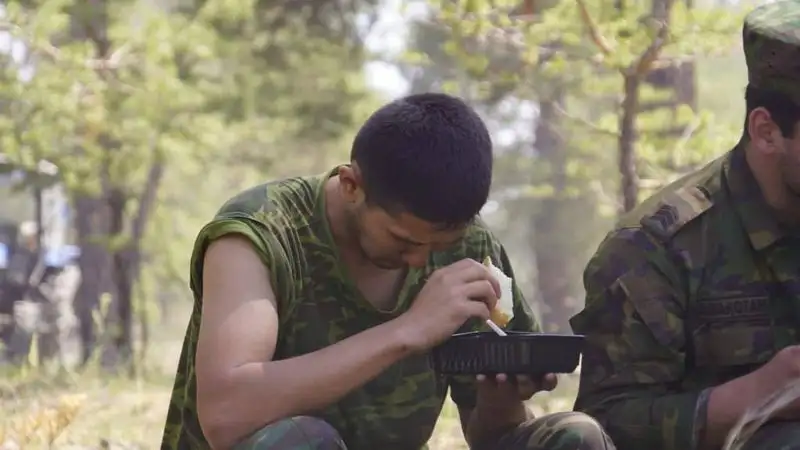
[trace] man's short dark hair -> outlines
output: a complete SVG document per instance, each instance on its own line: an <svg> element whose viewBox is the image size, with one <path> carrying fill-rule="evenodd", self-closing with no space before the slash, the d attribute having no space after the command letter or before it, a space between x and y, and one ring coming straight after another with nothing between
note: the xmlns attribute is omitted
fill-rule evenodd
<svg viewBox="0 0 800 450"><path fill-rule="evenodd" d="M426 221L444 228L455 227L469 223L486 203L490 190L493 161L491 138L486 126L477 113L462 100L445 94L427 93L404 97L394 101L376 111L361 128L353 142L351 158L360 168L367 202L393 213L406 212Z"/></svg>
<svg viewBox="0 0 800 450"><path fill-rule="evenodd" d="M746 108L746 113L744 127L744 135L745 139L750 139L747 135L747 130L749 119L749 114L755 109L761 107L765 108L769 112L772 119L780 129L784 138L790 138L794 137L796 124L800 121L800 106L792 100L784 93L772 90L756 88L748 85L745 92Z"/></svg>

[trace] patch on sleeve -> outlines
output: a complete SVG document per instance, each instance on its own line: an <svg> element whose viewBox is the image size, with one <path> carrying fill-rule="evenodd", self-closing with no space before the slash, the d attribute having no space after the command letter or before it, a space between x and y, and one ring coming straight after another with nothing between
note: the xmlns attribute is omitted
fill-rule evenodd
<svg viewBox="0 0 800 450"><path fill-rule="evenodd" d="M640 223L644 229L661 239L669 241L681 228L701 215L713 205L712 201L704 190L697 186L689 186L666 194L653 214L645 216Z"/></svg>

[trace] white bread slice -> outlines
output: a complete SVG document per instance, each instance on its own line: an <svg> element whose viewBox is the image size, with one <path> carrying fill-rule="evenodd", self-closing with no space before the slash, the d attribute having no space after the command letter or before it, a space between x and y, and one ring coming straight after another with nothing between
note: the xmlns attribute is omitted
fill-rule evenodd
<svg viewBox="0 0 800 450"><path fill-rule="evenodd" d="M491 320L501 327L505 327L513 316L513 280L502 272L498 267L494 266L490 257L487 257L482 263L489 268L492 274L497 280L500 286L501 295L497 304L491 314Z"/></svg>

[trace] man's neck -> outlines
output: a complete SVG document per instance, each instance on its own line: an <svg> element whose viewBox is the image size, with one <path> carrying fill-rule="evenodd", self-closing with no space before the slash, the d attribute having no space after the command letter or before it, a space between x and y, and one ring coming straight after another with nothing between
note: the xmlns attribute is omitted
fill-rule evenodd
<svg viewBox="0 0 800 450"><path fill-rule="evenodd" d="M341 197L339 179L336 175L327 180L325 187L326 217L332 235L342 261L354 275L365 271L369 272L378 269L372 263L365 259L359 248L359 242L354 229L348 221L345 200Z"/></svg>
<svg viewBox="0 0 800 450"><path fill-rule="evenodd" d="M345 202L339 191L339 177L336 175L328 179L325 185L325 207L328 224L335 242L341 253L351 253L357 244L357 240L347 222L345 210Z"/></svg>

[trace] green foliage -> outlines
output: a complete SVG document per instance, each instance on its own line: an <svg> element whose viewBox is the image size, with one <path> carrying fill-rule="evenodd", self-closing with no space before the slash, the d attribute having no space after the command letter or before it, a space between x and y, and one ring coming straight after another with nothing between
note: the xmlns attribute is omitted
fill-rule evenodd
<svg viewBox="0 0 800 450"><path fill-rule="evenodd" d="M410 49L401 62L415 89L445 89L469 98L490 120L496 133L514 137L497 143L495 196L500 205L492 223L506 240L533 241L529 249L513 251L519 272L537 272L536 264L557 264L570 284L569 295L553 281L541 280L528 286L536 293L556 296L566 302L568 295L581 296L580 274L585 262L619 210L619 160L625 77L638 79L639 108L633 110L635 132L633 138L640 198L729 148L737 137L730 106L742 98L730 96L730 84L713 83L713 94L703 85L696 98L699 108L675 107L677 93L654 87L646 81L652 70L695 61L702 86L711 70L715 78L724 79L712 61L729 61L740 36L742 10L697 4L689 9L683 1L674 1L665 14L653 7L668 3L661 0L642 2L626 1L621 11L613 1L585 0L553 0L528 2L537 8L532 15L521 16L523 0L428 1L432 13L415 24ZM520 111L544 106L544 124ZM546 306L555 297L544 298Z"/></svg>
<svg viewBox="0 0 800 450"><path fill-rule="evenodd" d="M220 114L202 112L204 97L197 87L181 80L175 55L182 52L199 59L210 56L208 49L213 37L208 29L144 7L139 3L118 6L108 28L109 39L115 43L106 59L98 56L100 44L84 40L70 40L56 47L51 44L52 36L69 35L71 25L64 1L45 0L33 11L10 1L6 18L15 38L28 47L28 56L22 64L7 64L0 94L8 112L0 121L4 153L19 164L31 167L39 160L49 160L58 166L68 188L73 191L99 192L101 182L108 182L119 188L134 191L141 188L144 175L154 158L173 161L191 160L195 152L207 151L224 144L226 137ZM28 66L32 76L18 76L24 64ZM104 181L98 168L104 168Z"/></svg>
<svg viewBox="0 0 800 450"><path fill-rule="evenodd" d="M582 184L613 168L621 115L622 75L640 69L642 80L652 68L700 58L723 58L730 54L738 37L743 15L741 11L717 7L689 8L682 2L675 2L668 14L666 33L659 34L662 22L654 19L651 2L627 2L624 10L618 11L612 2L588 1L556 1L537 11L534 17L513 17L508 14L519 2L493 2L472 0L456 2L433 2L436 10L424 27L441 30L441 51L446 57L434 54L442 64L455 64L459 70L450 69L449 73L463 91L463 76L475 81L471 91L484 101L494 104L507 98L528 99L535 102L548 100L557 92L567 92L566 98L561 98L559 117L563 134L570 137L567 143L570 153L567 173L573 184ZM637 150L640 173L645 186L658 186L726 149L729 136L720 137L721 130L713 114L708 111L681 108L677 110L657 109L636 114ZM642 84L639 94L643 104L666 100L669 94ZM651 66L639 63L654 46L660 48ZM614 177L605 177L603 190L614 191ZM546 183L550 181L545 167L541 179ZM667 129L679 130L677 139L675 133L664 136ZM597 154L598 146L609 150Z"/></svg>
<svg viewBox="0 0 800 450"><path fill-rule="evenodd" d="M0 63L0 142L5 165L32 170L43 159L53 163L72 198L93 198L105 203L120 193L126 201L122 233L100 227L93 239L115 253L135 243L141 250L142 272L134 278L134 311L144 323L159 316L152 306L187 296L186 281L188 262L195 233L228 197L250 185L298 173L321 171L345 159L350 146L345 143L377 100L364 84L362 70L365 53L350 33L356 15L375 6L369 0L341 2L340 14L330 9L331 2L309 2L301 9L291 2L259 2L247 0L213 0L190 2L144 2L129 0L108 0L91 5L71 0L7 1L0 25L24 51L21 58L4 55ZM134 243L134 224L145 213L144 238ZM149 202L146 195L154 188L156 202Z"/></svg>

